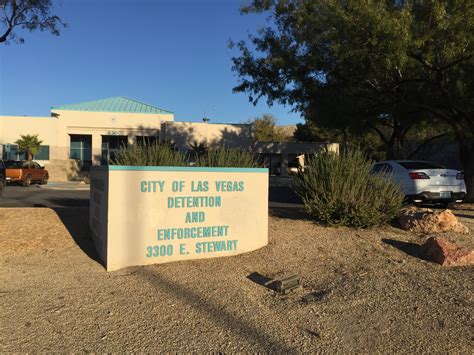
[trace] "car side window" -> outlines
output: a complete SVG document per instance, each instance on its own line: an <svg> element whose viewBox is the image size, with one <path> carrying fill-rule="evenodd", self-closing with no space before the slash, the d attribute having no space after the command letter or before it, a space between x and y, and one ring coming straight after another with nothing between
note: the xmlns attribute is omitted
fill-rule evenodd
<svg viewBox="0 0 474 355"><path fill-rule="evenodd" d="M38 163L34 162L33 165L35 169L41 169L41 167Z"/></svg>
<svg viewBox="0 0 474 355"><path fill-rule="evenodd" d="M393 171L393 169L391 165L387 164L383 164L381 170L382 172L387 173L392 173Z"/></svg>
<svg viewBox="0 0 474 355"><path fill-rule="evenodd" d="M25 162L22 164L22 168L26 169L30 168L30 166L28 162Z"/></svg>
<svg viewBox="0 0 474 355"><path fill-rule="evenodd" d="M384 164L376 164L378 165L374 165L371 170L372 172L372 173L376 174L382 171L382 169Z"/></svg>

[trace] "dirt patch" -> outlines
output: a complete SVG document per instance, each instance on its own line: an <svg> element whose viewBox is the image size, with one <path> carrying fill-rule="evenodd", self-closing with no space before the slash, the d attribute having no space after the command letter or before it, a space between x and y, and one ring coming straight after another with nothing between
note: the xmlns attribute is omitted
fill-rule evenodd
<svg viewBox="0 0 474 355"><path fill-rule="evenodd" d="M308 220L300 220L301 213L296 209L270 211L269 230L270 243L267 247L240 256L139 267L132 267L108 274L97 261L87 227L87 208L54 210L42 209L0 209L0 279L1 289L0 352L61 351L140 351L207 352L211 351L346 352L468 352L472 350L472 289L474 269L470 267L445 268L416 258L417 246L427 238L389 227L367 230L322 227ZM296 272L301 276L303 291L282 296L252 281L248 276L254 273L270 276L282 272ZM444 235L450 240L472 247L473 223L465 223L471 230L471 236ZM466 215L462 219L472 220L474 213L470 206L454 212Z"/></svg>

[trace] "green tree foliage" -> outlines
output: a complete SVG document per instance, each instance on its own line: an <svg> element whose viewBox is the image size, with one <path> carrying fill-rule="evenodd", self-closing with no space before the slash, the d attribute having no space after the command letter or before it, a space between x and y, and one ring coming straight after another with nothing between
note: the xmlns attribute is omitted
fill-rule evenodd
<svg viewBox="0 0 474 355"><path fill-rule="evenodd" d="M398 215L401 209L404 196L397 185L387 176L376 176L371 174L371 161L359 150L349 150L338 155L330 152L322 152L312 157L305 166L304 171L300 170L293 181L293 189L303 200L306 212L320 221L332 225L340 225L352 227L369 227L386 223Z"/></svg>
<svg viewBox="0 0 474 355"><path fill-rule="evenodd" d="M19 28L31 31L39 30L42 31L48 31L57 36L60 34L59 27L67 27L58 16L51 14L52 0L0 0L0 10L2 17L0 21L0 43L4 43L8 44L11 40L19 43L23 43L24 39L16 33L16 29Z"/></svg>
<svg viewBox="0 0 474 355"><path fill-rule="evenodd" d="M40 151L40 146L42 142L42 141L38 139L38 135L20 135L20 139L14 142L16 143L14 144L18 145L18 150L21 152L27 153L28 155L28 159L30 162L33 158L33 155L37 155Z"/></svg>
<svg viewBox="0 0 474 355"><path fill-rule="evenodd" d="M257 35L249 37L250 46L243 41L236 44L241 54L233 59L233 68L241 79L234 91L248 93L251 102L255 103L264 96L268 103L278 102L291 105L309 120L326 127L344 128L348 131L372 130L377 134L383 145L388 157L396 157L402 150L403 140L420 120L434 125L444 121L454 133L459 146L470 198L474 198L474 74L474 0L255 0L243 8L243 12L268 12L272 25L262 28Z"/></svg>
<svg viewBox="0 0 474 355"><path fill-rule="evenodd" d="M292 137L285 132L282 128L276 126L276 119L272 115L268 114L264 114L261 118L258 117L250 122L253 126L255 136L255 140L261 142L284 142L289 141Z"/></svg>
<svg viewBox="0 0 474 355"><path fill-rule="evenodd" d="M296 129L294 133L294 139L299 142L325 142L329 143L334 142L341 142L343 134L343 130L340 129L328 128L318 125L312 121L307 120L304 124L300 123L296 124Z"/></svg>

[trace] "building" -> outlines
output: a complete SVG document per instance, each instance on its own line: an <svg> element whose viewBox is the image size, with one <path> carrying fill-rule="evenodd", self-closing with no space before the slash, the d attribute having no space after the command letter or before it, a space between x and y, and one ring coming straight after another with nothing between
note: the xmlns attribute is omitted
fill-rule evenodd
<svg viewBox="0 0 474 355"><path fill-rule="evenodd" d="M264 166L269 168L270 174L288 176L290 168L304 167L305 163L305 157L319 152L323 150L339 154L339 143L313 143L291 142L255 142L252 148L255 153L259 155Z"/></svg>
<svg viewBox="0 0 474 355"><path fill-rule="evenodd" d="M5 159L25 159L25 155L19 152L14 142L22 135L30 135L37 134L42 142L41 151L33 158L47 168L50 174L50 179L58 181L78 178L82 171L86 171L93 165L105 164L120 147L143 142L172 141L179 149L188 150L190 143L198 143L211 147L224 144L228 147L250 149L252 142L252 134L250 124L219 124L184 122L175 122L173 112L166 110L125 97L113 97L94 101L51 107L51 117L8 116L0 116L0 155Z"/></svg>

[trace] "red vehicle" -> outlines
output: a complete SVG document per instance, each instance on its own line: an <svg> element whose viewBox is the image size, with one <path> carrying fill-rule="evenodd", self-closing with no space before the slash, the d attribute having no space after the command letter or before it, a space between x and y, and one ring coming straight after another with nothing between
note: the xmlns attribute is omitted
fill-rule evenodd
<svg viewBox="0 0 474 355"><path fill-rule="evenodd" d="M32 183L47 184L49 176L48 171L42 167L36 162L30 161L18 161L11 160L5 161L6 175L6 181L8 184L19 183L23 186L26 187Z"/></svg>

